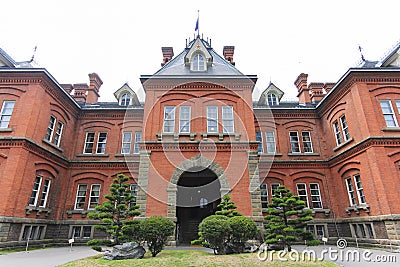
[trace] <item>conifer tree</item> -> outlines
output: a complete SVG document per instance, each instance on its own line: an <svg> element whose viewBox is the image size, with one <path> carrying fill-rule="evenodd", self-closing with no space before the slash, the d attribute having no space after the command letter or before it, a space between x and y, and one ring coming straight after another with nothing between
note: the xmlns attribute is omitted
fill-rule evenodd
<svg viewBox="0 0 400 267"><path fill-rule="evenodd" d="M223 215L229 217L237 216L241 216L241 214L236 210L237 208L234 203L229 200L231 199L229 195L225 195L222 200L221 203L219 203L217 207L219 210L214 213L217 215Z"/></svg>
<svg viewBox="0 0 400 267"><path fill-rule="evenodd" d="M111 185L110 189L110 193L105 196L106 200L103 204L99 205L95 208L96 212L89 212L88 217L92 219L100 220L101 224L96 225L95 228L106 231L114 240L114 244L119 244L121 239L123 236L122 227L126 224L133 220L134 217L139 215L141 211L138 211L139 206L135 205L135 197L130 190L129 177L119 173Z"/></svg>
<svg viewBox="0 0 400 267"><path fill-rule="evenodd" d="M279 186L272 197L272 203L268 204L268 207L266 211L268 214L265 218L266 222L264 224L266 231L265 236L267 244L275 244L279 245L291 252L291 243L300 239L307 240L312 239L311 234L305 231L306 221L312 220L311 211L310 209L305 209L305 202L298 197L293 195L285 186Z"/></svg>

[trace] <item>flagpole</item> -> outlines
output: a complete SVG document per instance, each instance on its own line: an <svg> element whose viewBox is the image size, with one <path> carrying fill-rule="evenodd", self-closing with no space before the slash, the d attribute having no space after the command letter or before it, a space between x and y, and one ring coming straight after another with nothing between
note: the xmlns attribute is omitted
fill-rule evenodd
<svg viewBox="0 0 400 267"><path fill-rule="evenodd" d="M197 26L197 36L199 36L199 11L198 9L198 13Z"/></svg>

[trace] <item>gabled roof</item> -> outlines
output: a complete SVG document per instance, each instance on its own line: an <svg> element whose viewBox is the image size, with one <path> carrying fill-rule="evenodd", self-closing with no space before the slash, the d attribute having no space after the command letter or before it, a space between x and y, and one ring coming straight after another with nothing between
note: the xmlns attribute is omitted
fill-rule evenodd
<svg viewBox="0 0 400 267"><path fill-rule="evenodd" d="M284 94L284 92L271 82L270 82L266 89L263 92L260 96L258 103L259 106L266 105L267 105L267 98L268 94L272 93L276 95L280 101Z"/></svg>
<svg viewBox="0 0 400 267"><path fill-rule="evenodd" d="M400 42L398 42L381 61L377 64L375 65L378 67L399 67L400 65Z"/></svg>
<svg viewBox="0 0 400 267"><path fill-rule="evenodd" d="M139 106L140 104L140 103L136 94L130 87L127 83L126 83L122 86L116 91L114 93L115 98L119 101L123 94L128 93L131 95L131 105L135 106Z"/></svg>
<svg viewBox="0 0 400 267"><path fill-rule="evenodd" d="M217 53L215 51L209 44L208 42L198 37L196 39L189 43L187 48L186 48L178 55L172 59L154 74L154 76L219 76L245 76L229 62ZM207 66L207 71L203 72L190 71L190 67L185 61L185 57L190 56L190 52L197 47L195 47L200 41L201 48L204 47L212 59L211 64Z"/></svg>

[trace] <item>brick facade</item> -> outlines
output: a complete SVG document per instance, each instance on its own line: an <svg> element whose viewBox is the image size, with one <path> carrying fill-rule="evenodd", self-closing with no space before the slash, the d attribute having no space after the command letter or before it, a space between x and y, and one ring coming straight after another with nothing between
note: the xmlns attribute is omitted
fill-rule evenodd
<svg viewBox="0 0 400 267"><path fill-rule="evenodd" d="M343 238L371 244L398 244L400 239L399 173L400 151L400 71L388 62L381 62L382 68L356 68L348 70L337 83L307 83L307 74L300 74L296 81L300 102L279 102L281 91L275 87L264 92L257 103L252 101L252 91L257 78L241 74L234 66L233 55L234 47L229 46L229 59L218 56L207 42L198 38L186 47L184 52L174 57L172 48L163 48L164 57L161 69L154 75L141 77L146 96L144 103L139 103L133 91L126 84L118 90L118 102L98 102L101 80L96 73L89 74L89 84L60 85L46 69L0 67L0 104L14 103L9 123L0 127L0 196L0 247L23 246L30 234L33 243L66 243L68 238L75 237L78 243L103 234L92 229L93 222L86 217L90 206L95 199L90 197L92 190L99 190L101 203L117 173L129 175L131 184L137 184L137 202L144 217L156 215L167 216L177 223L177 241L188 242L179 238L179 226L199 223L199 217L190 221L190 211L176 206L182 199L182 184L198 188L199 198L211 212L215 211L215 206L223 195L229 194L241 213L254 219L261 227L265 201L261 197L262 192L271 198L273 186L281 183L297 194L304 185L309 207L313 209L314 219L309 225L322 225L326 236L331 241ZM212 122L207 117L208 107L215 107L218 122L216 132L208 128ZM207 198L203 196L208 190L200 179L212 179L218 190ZM166 109L174 107L173 130L166 130ZM189 110L190 130L184 131L181 124L184 119L182 106ZM196 55L201 55L205 61L199 74L193 69ZM169 74L180 59L184 73ZM383 114L382 104L391 106L392 114ZM124 92L130 94L127 105L121 105ZM190 178L207 169L208 177ZM279 98L276 104L271 97L270 92L275 92ZM394 125L388 125L388 115L394 116ZM7 112L3 108L1 116L4 121ZM234 126L232 132L222 126L229 127L230 123ZM218 69L221 63L226 69ZM234 115L230 121L230 109ZM354 201L350 198L353 190ZM263 151L258 151L260 143ZM204 215L201 209L195 210Z"/></svg>

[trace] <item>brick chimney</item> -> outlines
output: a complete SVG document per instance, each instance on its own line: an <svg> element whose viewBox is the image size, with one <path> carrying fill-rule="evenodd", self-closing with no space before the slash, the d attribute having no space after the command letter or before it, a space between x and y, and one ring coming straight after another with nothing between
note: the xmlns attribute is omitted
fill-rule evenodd
<svg viewBox="0 0 400 267"><path fill-rule="evenodd" d="M303 102L307 103L311 102L309 88L307 88L307 82L308 74L301 73L297 78L294 83L298 90L298 94L297 97L299 98L299 102Z"/></svg>
<svg viewBox="0 0 400 267"><path fill-rule="evenodd" d="M233 65L235 65L235 62L233 61L234 51L235 47L233 46L224 46L223 49L223 54L224 58L228 61Z"/></svg>
<svg viewBox="0 0 400 267"><path fill-rule="evenodd" d="M325 93L328 93L335 85L335 83L325 83L324 87Z"/></svg>
<svg viewBox="0 0 400 267"><path fill-rule="evenodd" d="M308 87L310 91L310 97L312 102L316 102L321 100L325 95L325 93L323 89L325 84L324 83L312 82L311 82Z"/></svg>
<svg viewBox="0 0 400 267"><path fill-rule="evenodd" d="M88 74L90 82L89 87L87 91L87 95L86 102L89 103L97 103L98 101L99 94L99 90L101 86L103 83L99 76L95 73Z"/></svg>
<svg viewBox="0 0 400 267"><path fill-rule="evenodd" d="M83 83L79 83L81 84L73 84L74 92L73 98L77 101L82 102L86 102L87 95L88 85Z"/></svg>
<svg viewBox="0 0 400 267"><path fill-rule="evenodd" d="M72 94L71 93L73 89L73 85L71 84L60 84L63 88L68 94Z"/></svg>
<svg viewBox="0 0 400 267"><path fill-rule="evenodd" d="M161 66L163 66L169 62L173 57L174 56L173 47L162 47L163 61L161 64Z"/></svg>

